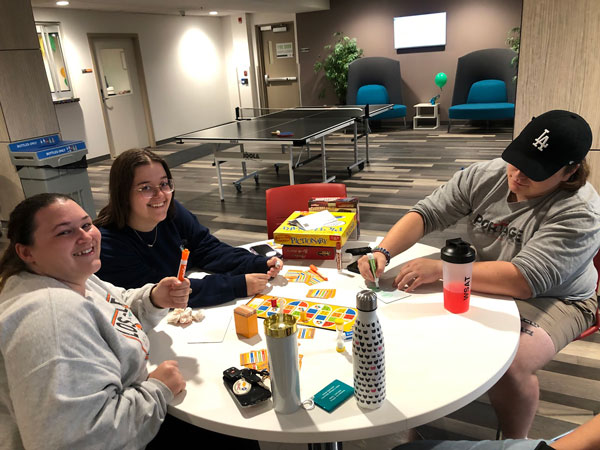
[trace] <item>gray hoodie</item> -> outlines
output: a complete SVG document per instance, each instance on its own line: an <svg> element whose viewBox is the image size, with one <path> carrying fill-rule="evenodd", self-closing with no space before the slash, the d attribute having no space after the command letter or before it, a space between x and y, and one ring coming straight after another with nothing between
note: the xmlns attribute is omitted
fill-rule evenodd
<svg viewBox="0 0 600 450"><path fill-rule="evenodd" d="M92 276L86 281L86 297L82 296L55 279L24 272L9 278L0 295L0 449L142 449L156 434L166 414L167 403L174 397L168 387L156 379L147 379L148 339L142 328L154 327L169 310L154 308L149 299L151 283L139 289L123 290Z"/></svg>
<svg viewBox="0 0 600 450"><path fill-rule="evenodd" d="M468 235L463 238L473 244L477 251L477 259L481 261L510 261L518 268L528 283L534 297L550 297L573 301L591 298L595 292L597 274L593 264L593 258L600 246L600 198L592 186L588 183L575 192L557 190L547 195L522 202L507 202L509 191L506 170L506 162L499 158L488 162L478 163L456 173L448 183L438 188L429 196L415 205L412 210L422 215L425 225L425 233L446 228L464 217L468 217L467 230Z"/></svg>

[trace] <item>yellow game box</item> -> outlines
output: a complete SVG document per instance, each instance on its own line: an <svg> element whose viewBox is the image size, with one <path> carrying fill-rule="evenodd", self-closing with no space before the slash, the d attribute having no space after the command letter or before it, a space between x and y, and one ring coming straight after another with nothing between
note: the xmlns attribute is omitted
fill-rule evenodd
<svg viewBox="0 0 600 450"><path fill-rule="evenodd" d="M356 214L349 212L331 212L338 219L332 224L313 230L305 230L289 223L300 217L316 213L307 211L295 211L275 230L273 235L275 243L286 245L317 246L324 247L336 247L339 243L340 247L344 245L356 226Z"/></svg>

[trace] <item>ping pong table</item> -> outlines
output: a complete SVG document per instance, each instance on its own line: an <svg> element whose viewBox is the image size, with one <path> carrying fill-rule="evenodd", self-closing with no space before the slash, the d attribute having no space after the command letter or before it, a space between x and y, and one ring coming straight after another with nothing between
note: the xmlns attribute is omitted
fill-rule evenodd
<svg viewBox="0 0 600 450"><path fill-rule="evenodd" d="M214 155L221 201L224 201L221 168L221 164L228 161L241 161L243 176L232 183L241 192L241 182L253 176L258 184L258 170L248 174L246 163L250 161L274 163L277 170L280 164L287 164L289 168L290 185L294 185L294 170L319 157L322 161L322 176L323 182L335 181L335 176L328 177L326 156L325 137L337 131L353 126L354 132L354 163L346 167L350 176L355 167L362 171L365 163L369 163L368 131L370 119L392 108L391 104L382 105L357 105L330 107L298 107L280 110L259 115L244 115L242 109L236 107L236 120L175 137L181 142L188 141L209 142L217 144ZM244 143L281 145L281 152L245 151ZM358 148L358 138L365 136L365 159L359 159ZM311 156L310 143L320 140L321 153ZM363 123L364 133L358 136L358 122ZM226 151L233 145L239 145L239 152ZM293 148L301 149L296 162ZM307 151L307 159L300 160L305 147Z"/></svg>

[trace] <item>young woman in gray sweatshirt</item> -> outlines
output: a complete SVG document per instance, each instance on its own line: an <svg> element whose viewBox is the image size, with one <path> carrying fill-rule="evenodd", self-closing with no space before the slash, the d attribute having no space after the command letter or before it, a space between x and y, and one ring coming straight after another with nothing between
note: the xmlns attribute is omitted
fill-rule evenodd
<svg viewBox="0 0 600 450"><path fill-rule="evenodd" d="M179 281L174 276L138 289L125 290L104 282L92 274L99 269L100 233L84 210L68 197L58 194L40 194L22 201L11 214L8 229L9 245L0 262L0 449L141 449L156 435L166 414L168 402L186 386L175 361L164 361L151 374L146 370L150 344L144 330L153 327L167 314L169 307L182 307L188 303L189 280Z"/></svg>

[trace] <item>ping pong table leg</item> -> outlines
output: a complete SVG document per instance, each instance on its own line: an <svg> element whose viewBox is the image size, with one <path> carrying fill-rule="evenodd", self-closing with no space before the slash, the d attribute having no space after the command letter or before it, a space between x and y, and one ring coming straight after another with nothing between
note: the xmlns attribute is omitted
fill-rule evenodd
<svg viewBox="0 0 600 450"><path fill-rule="evenodd" d="M351 166L347 166L348 176L352 176L352 169L357 167L360 172L364 167L365 159L359 160L358 149L358 129L357 131L358 126L358 122L356 119L354 122L354 136L353 140L354 146L354 162ZM366 162L368 162L368 153Z"/></svg>
<svg viewBox="0 0 600 450"><path fill-rule="evenodd" d="M354 139L354 163L357 164L358 162L358 136L357 129L358 125L357 124L357 120L355 120L353 125Z"/></svg>
<svg viewBox="0 0 600 450"><path fill-rule="evenodd" d="M247 170L246 163L243 159L241 163L243 173L243 177L246 178L247 176ZM244 144L239 144L241 153L244 154Z"/></svg>
<svg viewBox="0 0 600 450"><path fill-rule="evenodd" d="M329 177L328 179L327 175L326 158L325 139L324 135L321 139L321 148L322 154L321 152L322 162L322 172L323 182L326 183L332 182L335 180L335 176Z"/></svg>
<svg viewBox="0 0 600 450"><path fill-rule="evenodd" d="M288 164L289 168L289 173L290 185L294 185L295 184L294 175L294 165L293 148L292 146L288 146L289 154L289 160Z"/></svg>
<svg viewBox="0 0 600 450"><path fill-rule="evenodd" d="M219 192L221 202L222 201L224 201L224 196L222 182L222 178L220 168L220 164L221 162L217 160L216 156L215 159L215 164L217 173Z"/></svg>
<svg viewBox="0 0 600 450"><path fill-rule="evenodd" d="M322 161L322 178L324 183L328 182L327 181L327 175L326 160L325 139L326 138L322 137L321 140Z"/></svg>
<svg viewBox="0 0 600 450"><path fill-rule="evenodd" d="M369 125L369 120L368 115L365 119L365 155L367 164L369 164L370 163L369 158L369 134L370 130Z"/></svg>

